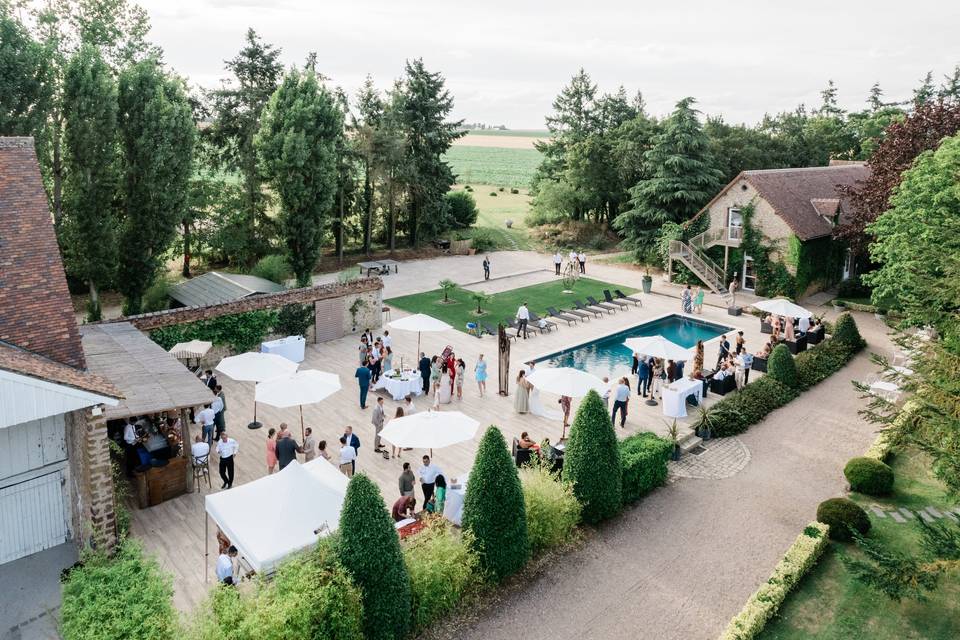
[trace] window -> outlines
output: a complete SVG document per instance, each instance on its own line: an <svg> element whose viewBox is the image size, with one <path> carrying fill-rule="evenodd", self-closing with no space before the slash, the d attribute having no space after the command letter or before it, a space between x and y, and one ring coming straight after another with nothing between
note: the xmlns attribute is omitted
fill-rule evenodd
<svg viewBox="0 0 960 640"><path fill-rule="evenodd" d="M727 211L727 231L729 240L738 240L742 239L743 233L743 220L741 210L736 207L730 207Z"/></svg>
<svg viewBox="0 0 960 640"><path fill-rule="evenodd" d="M742 289L746 291L755 291L756 285L756 276L753 259L749 256L744 256L743 270L742 285Z"/></svg>

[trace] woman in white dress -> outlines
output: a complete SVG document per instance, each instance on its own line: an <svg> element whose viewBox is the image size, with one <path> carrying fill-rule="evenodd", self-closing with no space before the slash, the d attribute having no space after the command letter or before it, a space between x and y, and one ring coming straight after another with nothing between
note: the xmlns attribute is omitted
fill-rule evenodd
<svg viewBox="0 0 960 640"><path fill-rule="evenodd" d="M539 389L535 386L531 385L528 403L530 413L551 420L560 420L563 416L562 412L551 409L546 409L542 402ZM526 376L533 372L535 364L531 362L523 365L521 368L524 372Z"/></svg>
<svg viewBox="0 0 960 640"><path fill-rule="evenodd" d="M434 407L438 409L440 404L450 404L452 396L452 384L453 380L450 372L445 363L441 368L440 378L438 386L435 393Z"/></svg>

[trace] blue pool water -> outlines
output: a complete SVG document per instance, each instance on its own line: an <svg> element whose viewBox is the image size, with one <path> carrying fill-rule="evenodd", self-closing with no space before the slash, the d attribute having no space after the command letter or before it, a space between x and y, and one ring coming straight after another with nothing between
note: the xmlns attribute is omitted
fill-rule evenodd
<svg viewBox="0 0 960 640"><path fill-rule="evenodd" d="M622 344L626 338L659 335L687 349L696 345L697 340L707 341L723 334L736 331L730 327L676 315L671 315L660 319L645 323L606 337L563 350L540 359L536 362L553 367L571 367L587 371L601 377L606 376L614 377L630 373L632 351Z"/></svg>

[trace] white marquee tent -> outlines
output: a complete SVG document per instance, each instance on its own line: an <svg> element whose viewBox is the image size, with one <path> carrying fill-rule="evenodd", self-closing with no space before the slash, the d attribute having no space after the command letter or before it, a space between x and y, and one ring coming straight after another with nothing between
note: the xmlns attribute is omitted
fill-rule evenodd
<svg viewBox="0 0 960 640"><path fill-rule="evenodd" d="M319 458L304 464L293 461L281 471L231 489L207 495L205 499L205 508L208 515L238 549L240 555L251 568L259 573L269 573L285 558L291 554L314 545L321 535L326 535L336 530L348 483L348 479L326 460Z"/></svg>

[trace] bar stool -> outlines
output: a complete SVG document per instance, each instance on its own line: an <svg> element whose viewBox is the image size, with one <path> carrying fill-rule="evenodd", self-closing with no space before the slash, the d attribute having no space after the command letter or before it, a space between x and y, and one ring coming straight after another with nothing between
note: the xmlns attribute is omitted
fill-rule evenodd
<svg viewBox="0 0 960 640"><path fill-rule="evenodd" d="M389 322L391 319L391 311L390 307L386 306L382 306L382 313L385 320L385 321Z"/></svg>
<svg viewBox="0 0 960 640"><path fill-rule="evenodd" d="M209 469L209 454L201 457L192 458L193 478L198 492L200 491L202 483L202 478L206 478L209 488L212 488Z"/></svg>

